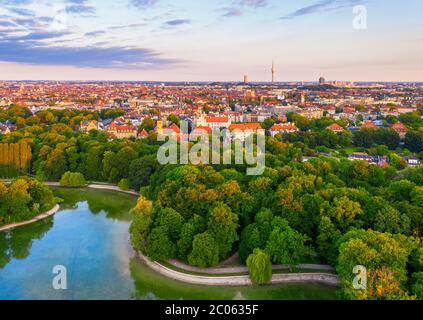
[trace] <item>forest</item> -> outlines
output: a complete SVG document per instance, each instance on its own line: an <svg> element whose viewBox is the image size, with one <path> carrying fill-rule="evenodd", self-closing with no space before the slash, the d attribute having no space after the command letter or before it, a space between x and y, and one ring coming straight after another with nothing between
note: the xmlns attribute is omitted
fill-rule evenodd
<svg viewBox="0 0 423 320"><path fill-rule="evenodd" d="M423 150L407 148L407 143L421 139L416 117L406 124L413 130L407 135L405 147L396 146L397 136L389 130L385 131L335 134L325 129L331 122L327 119L314 120L294 119L303 130L299 133L266 138L266 170L262 176L245 176L245 165L185 166L174 165L158 166L156 156L159 145L150 120L142 124L151 132L145 140L112 140L103 132L95 130L86 135L78 131L80 121L100 118L99 113L79 110L45 110L33 115L17 108L12 115L6 114L18 127L17 131L0 137L0 144L14 147L18 144L28 151L7 157L7 165L15 163L17 172L33 174L39 180L59 181L66 172L78 172L88 181L104 181L142 191L142 195L133 211L134 220L130 230L133 246L154 260L163 261L172 258L177 258L195 266L207 267L216 265L238 251L241 259L249 268L254 281L258 284L266 283L271 275L271 264L287 264L294 273L298 263L327 263L335 267L342 281L340 297L348 299L423 299L423 246L421 242L421 232L423 225L423 167L406 168L400 156ZM382 168L363 161L349 161L345 156L347 148L362 148L370 153L384 153L394 160L389 166ZM351 284L355 275L352 271L356 265L366 266L368 273L368 290L354 290ZM322 146L336 153L336 157L318 156ZM0 200L6 194L5 187L0 187ZM308 161L303 161L305 155L315 155ZM326 146L320 140L331 141Z"/></svg>

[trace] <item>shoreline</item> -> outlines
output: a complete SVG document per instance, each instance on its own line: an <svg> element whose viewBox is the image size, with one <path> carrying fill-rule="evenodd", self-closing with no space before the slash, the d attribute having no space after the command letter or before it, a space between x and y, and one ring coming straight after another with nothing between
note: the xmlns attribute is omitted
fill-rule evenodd
<svg viewBox="0 0 423 320"><path fill-rule="evenodd" d="M4 232L23 226L29 225L38 222L56 214L60 209L60 204L56 204L53 208L45 212L40 214L29 220L18 222L13 223L6 225L0 227L0 232ZM119 192L127 194L134 196L139 196L139 193L132 190L123 190L118 187L113 185L101 184L90 184L80 188L87 188L97 190L102 190ZM42 182L47 186L54 188L68 188L61 186L59 182ZM10 183L10 180L0 180L5 183Z"/></svg>
<svg viewBox="0 0 423 320"><path fill-rule="evenodd" d="M60 209L60 205L56 204L53 208L44 213L40 214L33 218L29 220L21 222L18 222L10 224L0 227L0 232L3 232L8 231L15 228L27 225L32 224L45 219L56 214Z"/></svg>

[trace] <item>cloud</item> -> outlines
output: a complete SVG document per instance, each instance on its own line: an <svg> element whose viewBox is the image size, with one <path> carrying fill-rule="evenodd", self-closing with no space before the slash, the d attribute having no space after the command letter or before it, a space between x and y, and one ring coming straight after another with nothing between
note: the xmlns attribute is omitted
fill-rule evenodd
<svg viewBox="0 0 423 320"><path fill-rule="evenodd" d="M85 36L88 37L93 37L107 33L104 31L100 30L98 31L94 31L85 33Z"/></svg>
<svg viewBox="0 0 423 320"><path fill-rule="evenodd" d="M67 32L49 32L42 31L38 32L32 32L22 36L7 36L3 37L2 41L35 41L51 39L58 38L70 34Z"/></svg>
<svg viewBox="0 0 423 320"><path fill-rule="evenodd" d="M364 2L364 0L321 0L311 5L300 8L286 16L281 17L281 19L287 20L302 16L316 13L320 12L324 12L336 10L347 7L351 7L351 6L360 4Z"/></svg>
<svg viewBox="0 0 423 320"><path fill-rule="evenodd" d="M27 16L25 17L31 16L35 16L35 12L31 10L22 8L8 8L8 11L12 13L16 14L20 16Z"/></svg>
<svg viewBox="0 0 423 320"><path fill-rule="evenodd" d="M0 26L3 27L12 27L16 26L16 24L10 21L7 21L3 20L1 21L0 22Z"/></svg>
<svg viewBox="0 0 423 320"><path fill-rule="evenodd" d="M72 14L80 14L86 16L91 16L95 15L96 11L95 7L87 5L71 5L66 7L66 12Z"/></svg>
<svg viewBox="0 0 423 320"><path fill-rule="evenodd" d="M170 20L165 22L165 25L168 26L177 26L186 24L190 24L191 22L191 20L187 19L176 19L174 20Z"/></svg>
<svg viewBox="0 0 423 320"><path fill-rule="evenodd" d="M123 25L111 26L106 29L111 30L119 30L129 28L137 28L147 26L149 25L146 23L132 23L134 24Z"/></svg>
<svg viewBox="0 0 423 320"><path fill-rule="evenodd" d="M9 5L13 6L20 5L26 5L30 4L35 0L0 0L0 4L8 6Z"/></svg>
<svg viewBox="0 0 423 320"><path fill-rule="evenodd" d="M88 3L88 0L67 0L66 12L70 14L76 14L84 16L94 16L96 12L96 8Z"/></svg>
<svg viewBox="0 0 423 320"><path fill-rule="evenodd" d="M221 15L226 18L233 17L238 17L243 15L243 9L247 7L254 8L260 8L264 7L268 5L268 0L235 0L232 5L233 6L220 9L220 11L221 11L225 12Z"/></svg>
<svg viewBox="0 0 423 320"><path fill-rule="evenodd" d="M139 8L145 8L153 6L159 1L157 0L130 0L129 5L132 6Z"/></svg>
<svg viewBox="0 0 423 320"><path fill-rule="evenodd" d="M225 13L221 16L226 17L231 17L242 16L242 14L243 14L241 10L237 8L224 8L226 9L221 9L225 11Z"/></svg>
<svg viewBox="0 0 423 320"><path fill-rule="evenodd" d="M268 3L268 1L266 0L240 0L238 1L239 5L243 6L256 7L263 7L267 5Z"/></svg>
<svg viewBox="0 0 423 320"><path fill-rule="evenodd" d="M86 47L50 46L45 46L38 42L26 41L0 40L0 61L39 65L70 66L84 68L109 68L132 69L160 68L180 63L182 60L168 59L164 58L158 53L150 49L142 48L113 47L107 48L92 46Z"/></svg>

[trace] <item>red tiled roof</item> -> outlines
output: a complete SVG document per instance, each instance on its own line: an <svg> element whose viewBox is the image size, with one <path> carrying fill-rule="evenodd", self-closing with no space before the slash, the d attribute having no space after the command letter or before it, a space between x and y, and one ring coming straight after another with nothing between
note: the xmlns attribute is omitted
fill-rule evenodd
<svg viewBox="0 0 423 320"><path fill-rule="evenodd" d="M407 131L407 129L404 124L400 123L394 123L396 124L392 124L391 127L393 129L396 131Z"/></svg>
<svg viewBox="0 0 423 320"><path fill-rule="evenodd" d="M361 127L363 129L376 129L378 128L374 123L373 121L367 121L369 122L365 122Z"/></svg>
<svg viewBox="0 0 423 320"><path fill-rule="evenodd" d="M199 132L204 131L210 134L211 132L212 134L212 129L209 127L203 126L199 126L195 128L195 131Z"/></svg>
<svg viewBox="0 0 423 320"><path fill-rule="evenodd" d="M331 125L327 128L333 131L344 131L344 128L338 124L336 123L335 123Z"/></svg>
<svg viewBox="0 0 423 320"><path fill-rule="evenodd" d="M252 130L254 131L262 129L261 125L258 123L246 123L244 124L233 124L228 128L231 130L239 130L243 131Z"/></svg>
<svg viewBox="0 0 423 320"><path fill-rule="evenodd" d="M208 116L204 118L206 119L206 121L210 123L225 123L229 122L229 118L227 117L220 117Z"/></svg>
<svg viewBox="0 0 423 320"><path fill-rule="evenodd" d="M294 130L298 130L298 128L295 123L284 123L282 124L274 124L271 129L271 131L277 131Z"/></svg>
<svg viewBox="0 0 423 320"><path fill-rule="evenodd" d="M176 124L172 123L172 125L170 127L162 129L165 131L168 131L169 133L169 131L179 134L181 133L180 129Z"/></svg>

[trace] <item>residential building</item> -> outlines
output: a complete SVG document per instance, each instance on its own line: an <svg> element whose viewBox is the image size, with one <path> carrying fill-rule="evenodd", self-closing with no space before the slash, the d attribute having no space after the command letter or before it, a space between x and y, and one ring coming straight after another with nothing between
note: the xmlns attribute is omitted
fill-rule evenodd
<svg viewBox="0 0 423 320"><path fill-rule="evenodd" d="M410 167L411 166L417 166L421 165L421 160L419 158L415 157L404 157L404 159Z"/></svg>
<svg viewBox="0 0 423 320"><path fill-rule="evenodd" d="M280 124L275 124L271 127L270 132L271 136L274 137L278 134L285 133L291 133L298 132L299 130L295 123L284 123Z"/></svg>
<svg viewBox="0 0 423 320"><path fill-rule="evenodd" d="M136 138L137 136L137 127L131 124L117 124L116 122L112 122L112 124L108 127L107 132L112 136L119 139L132 138Z"/></svg>
<svg viewBox="0 0 423 320"><path fill-rule="evenodd" d="M232 122L230 118L231 117L220 116L210 115L206 116L202 115L197 119L196 124L196 126L203 126L211 128L212 130L217 129L226 128L227 130L230 126Z"/></svg>
<svg viewBox="0 0 423 320"><path fill-rule="evenodd" d="M336 123L335 123L331 125L326 129L328 129L334 132L335 133L345 132L344 131L346 130L343 127Z"/></svg>
<svg viewBox="0 0 423 320"><path fill-rule="evenodd" d="M356 152L352 154L347 158L351 161L365 161L369 163L369 164L373 164L377 165L381 167L385 167L388 166L388 161L386 156L371 156L364 152Z"/></svg>
<svg viewBox="0 0 423 320"><path fill-rule="evenodd" d="M99 124L97 120L91 120L89 121L81 121L80 126L80 131L85 133L89 133L92 130L98 130L100 129Z"/></svg>
<svg viewBox="0 0 423 320"><path fill-rule="evenodd" d="M307 108L298 112L298 114L308 119L319 119L323 117L324 113L324 112L322 109L318 108Z"/></svg>
<svg viewBox="0 0 423 320"><path fill-rule="evenodd" d="M398 133L401 139L404 139L407 133L407 129L405 125L399 122L398 123L392 124L391 127L394 130Z"/></svg>
<svg viewBox="0 0 423 320"><path fill-rule="evenodd" d="M258 132L258 130L262 130L261 124L257 123L246 123L244 124L232 124L229 128L233 140L236 140L245 141L247 137Z"/></svg>

